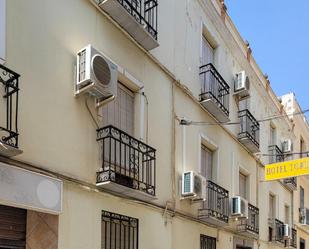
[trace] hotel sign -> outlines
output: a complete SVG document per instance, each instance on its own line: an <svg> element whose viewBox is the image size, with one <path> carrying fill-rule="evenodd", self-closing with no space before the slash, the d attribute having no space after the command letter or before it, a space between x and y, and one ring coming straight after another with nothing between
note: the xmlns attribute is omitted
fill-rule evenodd
<svg viewBox="0 0 309 249"><path fill-rule="evenodd" d="M281 179L300 176L309 174L309 157L305 158L278 163L270 164L265 166L265 180L268 181L276 180Z"/></svg>

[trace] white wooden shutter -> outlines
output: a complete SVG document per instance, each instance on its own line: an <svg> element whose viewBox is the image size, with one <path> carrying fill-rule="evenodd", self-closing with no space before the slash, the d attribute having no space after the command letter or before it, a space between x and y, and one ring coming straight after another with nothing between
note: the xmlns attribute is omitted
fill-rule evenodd
<svg viewBox="0 0 309 249"><path fill-rule="evenodd" d="M270 194L269 197L269 218L271 219L275 218L275 198L274 196Z"/></svg>
<svg viewBox="0 0 309 249"><path fill-rule="evenodd" d="M239 195L244 198L246 199L247 198L246 193L247 177L248 176L243 175L245 174L239 173Z"/></svg>
<svg viewBox="0 0 309 249"><path fill-rule="evenodd" d="M207 146L202 145L201 150L201 172L202 176L203 176L208 180L212 180L212 176L213 160L213 152L206 147Z"/></svg>
<svg viewBox="0 0 309 249"><path fill-rule="evenodd" d="M134 130L134 93L118 82L118 91L116 99L103 107L103 124L104 126L108 125L112 125L133 136Z"/></svg>
<svg viewBox="0 0 309 249"><path fill-rule="evenodd" d="M5 61L6 57L6 0L0 0L0 63L2 63Z"/></svg>
<svg viewBox="0 0 309 249"><path fill-rule="evenodd" d="M202 56L201 60L202 65L205 65L209 63L214 63L214 50L213 48L204 36L202 38Z"/></svg>

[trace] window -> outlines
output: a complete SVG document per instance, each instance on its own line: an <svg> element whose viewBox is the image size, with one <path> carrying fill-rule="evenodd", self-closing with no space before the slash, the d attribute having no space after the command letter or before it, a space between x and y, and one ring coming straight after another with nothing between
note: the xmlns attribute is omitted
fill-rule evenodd
<svg viewBox="0 0 309 249"><path fill-rule="evenodd" d="M305 249L305 240L301 238L300 239L300 247L298 248L302 249Z"/></svg>
<svg viewBox="0 0 309 249"><path fill-rule="evenodd" d="M306 150L305 143L302 137L300 140L300 158L306 157L305 156L305 154L303 154Z"/></svg>
<svg viewBox="0 0 309 249"><path fill-rule="evenodd" d="M269 196L269 219L275 219L275 196L271 194Z"/></svg>
<svg viewBox="0 0 309 249"><path fill-rule="evenodd" d="M213 151L209 149L204 145L202 145L201 150L201 172L202 176L203 176L208 180L212 180L213 176Z"/></svg>
<svg viewBox="0 0 309 249"><path fill-rule="evenodd" d="M204 235L200 235L200 248L203 249L216 249L216 238L211 237Z"/></svg>
<svg viewBox="0 0 309 249"><path fill-rule="evenodd" d="M112 213L107 211L102 211L101 238L101 249L112 249L116 248L123 249L138 249L138 219L126 216L119 214Z"/></svg>
<svg viewBox="0 0 309 249"><path fill-rule="evenodd" d="M304 188L300 186L300 208L303 209L305 207L304 202Z"/></svg>
<svg viewBox="0 0 309 249"><path fill-rule="evenodd" d="M247 199L247 190L246 192L247 184L247 176L243 174L240 171L239 176L239 196L244 197L242 198Z"/></svg>
<svg viewBox="0 0 309 249"><path fill-rule="evenodd" d="M114 101L112 101L103 107L103 120L104 126L108 125L112 125L118 128L132 136L133 136L134 130L134 93L126 87L120 83L118 83L118 89L117 96Z"/></svg>
<svg viewBox="0 0 309 249"><path fill-rule="evenodd" d="M202 52L201 61L201 65L205 65L211 63L213 64L214 62L214 50L213 46L212 46L204 35L203 34L202 41Z"/></svg>
<svg viewBox="0 0 309 249"><path fill-rule="evenodd" d="M277 144L276 139L276 129L275 127L271 125L270 128L270 141L269 145L275 145Z"/></svg>
<svg viewBox="0 0 309 249"><path fill-rule="evenodd" d="M5 61L6 39L6 0L0 0L0 63L2 63Z"/></svg>
<svg viewBox="0 0 309 249"><path fill-rule="evenodd" d="M285 224L290 224L290 207L286 205L285 208Z"/></svg>

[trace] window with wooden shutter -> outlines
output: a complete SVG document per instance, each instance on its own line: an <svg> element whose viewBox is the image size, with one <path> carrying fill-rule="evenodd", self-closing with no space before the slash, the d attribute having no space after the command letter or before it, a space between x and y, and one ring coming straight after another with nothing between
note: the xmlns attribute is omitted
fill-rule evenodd
<svg viewBox="0 0 309 249"><path fill-rule="evenodd" d="M133 136L134 132L134 93L126 87L120 83L118 83L118 89L117 96L114 101L109 102L107 105L102 108L103 118L103 126L112 125L118 128L132 136Z"/></svg>
<svg viewBox="0 0 309 249"><path fill-rule="evenodd" d="M213 64L214 62L214 49L205 36L203 36L202 39L202 46L201 65L205 65L211 63Z"/></svg>
<svg viewBox="0 0 309 249"><path fill-rule="evenodd" d="M0 0L0 63L2 63L4 62L6 58L5 59L6 47L6 0Z"/></svg>
<svg viewBox="0 0 309 249"><path fill-rule="evenodd" d="M201 172L202 176L203 176L208 180L212 180L213 170L213 151L212 151L206 147L207 146L202 145L201 150Z"/></svg>
<svg viewBox="0 0 309 249"><path fill-rule="evenodd" d="M300 142L300 158L306 157L305 156L304 151L305 153L306 149L305 142L301 137Z"/></svg>
<svg viewBox="0 0 309 249"><path fill-rule="evenodd" d="M16 208L0 205L0 248L9 248L24 249L26 240L26 221L27 211L23 209Z"/></svg>
<svg viewBox="0 0 309 249"><path fill-rule="evenodd" d="M305 201L304 198L304 188L300 186L300 207L301 209L305 207L304 202Z"/></svg>
<svg viewBox="0 0 309 249"><path fill-rule="evenodd" d="M275 196L271 194L269 196L269 217L270 219L274 219L275 217Z"/></svg>
<svg viewBox="0 0 309 249"><path fill-rule="evenodd" d="M241 173L239 173L239 196L244 197L242 198L247 199L247 190L246 192L247 184L247 176Z"/></svg>
<svg viewBox="0 0 309 249"><path fill-rule="evenodd" d="M289 206L286 205L285 208L285 224L290 224L290 210Z"/></svg>
<svg viewBox="0 0 309 249"><path fill-rule="evenodd" d="M276 128L271 125L270 128L270 141L269 145L275 145L277 144L276 139Z"/></svg>

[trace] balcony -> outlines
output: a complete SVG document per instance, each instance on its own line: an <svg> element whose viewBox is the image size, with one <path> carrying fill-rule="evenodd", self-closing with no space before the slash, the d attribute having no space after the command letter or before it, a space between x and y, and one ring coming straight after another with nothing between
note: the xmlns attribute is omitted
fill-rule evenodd
<svg viewBox="0 0 309 249"><path fill-rule="evenodd" d="M100 8L105 12L121 26L125 30L143 47L147 50L150 50L159 46L157 39L158 32L157 31L157 24L158 14L157 16L158 0L95 0Z"/></svg>
<svg viewBox="0 0 309 249"><path fill-rule="evenodd" d="M291 231L291 237L290 239L285 241L285 247L288 248L297 248L297 230L292 228Z"/></svg>
<svg viewBox="0 0 309 249"><path fill-rule="evenodd" d="M254 238L258 238L259 234L259 209L256 207L250 204L248 204L248 219L240 220L238 226L237 224L237 229L238 233L239 233L246 236Z"/></svg>
<svg viewBox="0 0 309 249"><path fill-rule="evenodd" d="M297 179L296 177L293 177L289 178L283 179L283 183L288 189L292 191L296 191L297 189Z"/></svg>
<svg viewBox="0 0 309 249"><path fill-rule="evenodd" d="M223 188L216 184L211 181L207 181L206 197L206 201L203 202L202 207L202 208L198 210L198 218L203 221L204 221L209 224L217 226L224 226L228 225L229 211L229 192Z"/></svg>
<svg viewBox="0 0 309 249"><path fill-rule="evenodd" d="M239 111L238 116L240 120L240 131L238 135L238 140L248 149L253 153L256 153L260 151L259 148L259 130L260 132L259 124L252 114L248 111L250 110L244 109L246 110Z"/></svg>
<svg viewBox="0 0 309 249"><path fill-rule="evenodd" d="M0 106L0 110L3 116L0 120L0 155L9 157L18 155L23 152L18 148L18 136L19 138L18 129L18 105L19 83L19 79L20 75L6 67L0 64L0 83L2 83L3 88L0 88L1 93L3 97Z"/></svg>
<svg viewBox="0 0 309 249"><path fill-rule="evenodd" d="M229 98L230 88L223 78L212 64L208 64L200 67L201 92L200 97L200 103L220 122L229 122Z"/></svg>
<svg viewBox="0 0 309 249"><path fill-rule="evenodd" d="M108 190L124 195L143 200L151 200L155 199L156 181L156 150L144 143L132 137L128 134L113 126L107 126L97 130L97 140L101 145L102 168L97 172L96 181L96 185Z"/></svg>
<svg viewBox="0 0 309 249"><path fill-rule="evenodd" d="M274 163L283 162L284 160L284 155L280 148L276 145L271 145L268 147L269 153L269 162L270 164Z"/></svg>
<svg viewBox="0 0 309 249"><path fill-rule="evenodd" d="M299 211L299 221L301 225L305 225L308 226L309 224L309 209L307 208L300 208Z"/></svg>
<svg viewBox="0 0 309 249"><path fill-rule="evenodd" d="M283 234L283 229L284 223L281 221L277 219L271 219L270 222L271 223L269 229L269 242L281 245L283 245L285 242Z"/></svg>

